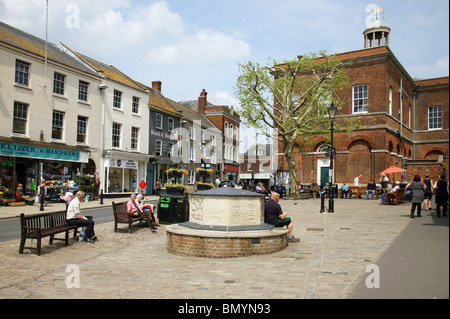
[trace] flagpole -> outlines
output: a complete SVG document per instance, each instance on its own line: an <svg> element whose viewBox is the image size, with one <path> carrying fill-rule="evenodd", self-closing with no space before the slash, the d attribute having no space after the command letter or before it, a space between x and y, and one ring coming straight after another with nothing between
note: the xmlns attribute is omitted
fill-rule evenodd
<svg viewBox="0 0 450 319"><path fill-rule="evenodd" d="M48 0L46 0L46 28L45 47L45 51L44 70L44 90L47 86L46 87L47 82L47 59L48 53L47 55L48 49Z"/></svg>

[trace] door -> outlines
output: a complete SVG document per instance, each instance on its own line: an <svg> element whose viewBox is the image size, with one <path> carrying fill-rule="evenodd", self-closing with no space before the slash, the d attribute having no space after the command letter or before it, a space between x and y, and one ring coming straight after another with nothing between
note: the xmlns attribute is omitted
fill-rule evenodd
<svg viewBox="0 0 450 319"><path fill-rule="evenodd" d="M329 184L329 174L330 168L328 167L321 167L320 170L320 184L321 186L325 186L328 182Z"/></svg>

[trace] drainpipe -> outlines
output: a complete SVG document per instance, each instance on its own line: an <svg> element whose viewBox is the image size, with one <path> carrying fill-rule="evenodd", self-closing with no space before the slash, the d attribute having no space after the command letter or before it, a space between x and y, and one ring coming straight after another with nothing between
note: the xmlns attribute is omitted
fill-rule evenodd
<svg viewBox="0 0 450 319"><path fill-rule="evenodd" d="M417 93L415 90L413 93L413 130L413 153L412 155L414 160L416 157L416 123L415 119L416 119L415 113L416 107L416 97Z"/></svg>
<svg viewBox="0 0 450 319"><path fill-rule="evenodd" d="M402 100L402 93L403 89L402 82L402 77L400 80L400 87L399 91L400 97L400 112L399 110L400 118L400 142L404 141L403 140L403 119ZM403 143L401 144L402 150L402 168L404 168L404 147Z"/></svg>

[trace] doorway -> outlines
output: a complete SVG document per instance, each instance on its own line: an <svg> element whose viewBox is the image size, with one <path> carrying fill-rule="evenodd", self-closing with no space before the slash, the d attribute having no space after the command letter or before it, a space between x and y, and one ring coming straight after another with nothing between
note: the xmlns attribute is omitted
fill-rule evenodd
<svg viewBox="0 0 450 319"><path fill-rule="evenodd" d="M330 159L328 158L318 158L317 163L317 183L322 187L326 185L326 183L330 183Z"/></svg>

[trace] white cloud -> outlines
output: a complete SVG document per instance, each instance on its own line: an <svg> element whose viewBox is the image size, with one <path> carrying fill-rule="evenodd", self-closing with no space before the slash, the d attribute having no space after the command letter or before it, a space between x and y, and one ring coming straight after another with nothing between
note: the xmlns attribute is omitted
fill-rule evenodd
<svg viewBox="0 0 450 319"><path fill-rule="evenodd" d="M208 101L214 104L215 105L222 105L233 106L235 110L239 109L240 105L239 101L233 96L231 95L226 91L214 91L216 92L208 93Z"/></svg>
<svg viewBox="0 0 450 319"><path fill-rule="evenodd" d="M250 46L245 42L219 31L211 29L204 29L198 31L191 35L180 37L175 41L169 45L161 46L151 50L148 54L148 58L154 62L167 65L181 63L208 63L223 60L230 60L250 55Z"/></svg>
<svg viewBox="0 0 450 319"><path fill-rule="evenodd" d="M442 71L446 71L448 74L449 68L449 56L447 56L443 58L438 60L436 63L437 68Z"/></svg>

